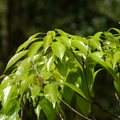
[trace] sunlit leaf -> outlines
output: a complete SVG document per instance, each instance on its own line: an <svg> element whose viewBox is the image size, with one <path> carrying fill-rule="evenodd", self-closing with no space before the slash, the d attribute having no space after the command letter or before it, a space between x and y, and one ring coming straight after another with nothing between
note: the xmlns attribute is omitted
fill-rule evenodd
<svg viewBox="0 0 120 120"><path fill-rule="evenodd" d="M12 81L13 83L13 79L7 76L2 80L0 87L0 94L2 92L4 88L7 88L5 87L11 84Z"/></svg>
<svg viewBox="0 0 120 120"><path fill-rule="evenodd" d="M16 92L15 87L16 86L10 85L12 86L8 86L4 89L2 95L3 93L2 98L2 103L3 111L5 112L9 111L12 106L13 106L13 102L15 98L16 95L13 93ZM13 95L13 99L12 97ZM14 97L14 95L15 95L15 96ZM15 103L14 102L14 104L15 104Z"/></svg>
<svg viewBox="0 0 120 120"><path fill-rule="evenodd" d="M57 102L58 93L58 89L56 84L47 84L44 88L44 93L46 98L53 104L53 108L55 108L56 100Z"/></svg>
<svg viewBox="0 0 120 120"><path fill-rule="evenodd" d="M104 32L104 36L105 35L107 40L113 42L114 42L114 35L112 33L108 32Z"/></svg>
<svg viewBox="0 0 120 120"><path fill-rule="evenodd" d="M54 54L59 58L62 59L64 55L66 49L65 45L61 44L63 43L57 42L52 43L52 46L51 46Z"/></svg>
<svg viewBox="0 0 120 120"><path fill-rule="evenodd" d="M35 110L36 116L37 114L37 119L39 120L40 118L40 114L41 108L40 104L38 104Z"/></svg>
<svg viewBox="0 0 120 120"><path fill-rule="evenodd" d="M44 54L49 47L50 45L51 42L52 44L52 36L50 35L48 35L44 37L43 42L44 52Z"/></svg>
<svg viewBox="0 0 120 120"><path fill-rule="evenodd" d="M114 52L112 60L111 59L113 66L114 69L116 65L116 64L120 58L120 51L116 51L118 52Z"/></svg>
<svg viewBox="0 0 120 120"><path fill-rule="evenodd" d="M21 97L27 88L28 88L29 84L33 82L33 77L32 76L26 77L28 76L23 76L22 78L21 75L19 79L23 80L21 82L21 86L19 90L20 92ZM32 94L34 98L36 94L35 93L34 94L32 90ZM38 91L37 90L37 92L38 92Z"/></svg>
<svg viewBox="0 0 120 120"><path fill-rule="evenodd" d="M109 31L111 30L115 30L116 32L120 33L120 30L117 28L110 28Z"/></svg>
<svg viewBox="0 0 120 120"><path fill-rule="evenodd" d="M88 49L86 45L82 42L77 40L72 40L72 45L80 50L81 50L82 53L86 56L87 55L87 51Z"/></svg>
<svg viewBox="0 0 120 120"><path fill-rule="evenodd" d="M116 80L119 84L120 86L120 82L119 79L116 74L114 70L108 66L107 62L97 56L93 53L88 55L91 57L92 57L93 60L102 66L113 76L114 80Z"/></svg>
<svg viewBox="0 0 120 120"><path fill-rule="evenodd" d="M72 37L75 41L76 40L80 41L86 44L88 44L88 39L87 38L75 35L71 35L71 39Z"/></svg>
<svg viewBox="0 0 120 120"><path fill-rule="evenodd" d="M62 36L68 36L66 35L68 34L63 31L59 29L54 29Z"/></svg>
<svg viewBox="0 0 120 120"><path fill-rule="evenodd" d="M99 54L94 53L90 53L92 54L89 54L89 58L90 57L95 61L100 64L105 68L107 69L107 67L106 62L102 59L100 58Z"/></svg>
<svg viewBox="0 0 120 120"><path fill-rule="evenodd" d="M52 72L52 74L55 78L59 78L57 79L63 80L61 76L58 74L54 72Z"/></svg>
<svg viewBox="0 0 120 120"><path fill-rule="evenodd" d="M29 49L28 54L29 57L33 57L37 52L39 50L43 43L41 40L40 42L36 42L31 45Z"/></svg>
<svg viewBox="0 0 120 120"><path fill-rule="evenodd" d="M33 98L37 96L39 94L40 90L40 86L34 86L33 88L32 86L31 93L31 94ZM30 81L27 83L28 84ZM27 80L26 79L26 81L27 81Z"/></svg>
<svg viewBox="0 0 120 120"><path fill-rule="evenodd" d="M90 45L91 45L97 49L101 51L102 50L100 42L99 42L101 34L103 33L101 32L99 32L95 34L90 40Z"/></svg>
<svg viewBox="0 0 120 120"><path fill-rule="evenodd" d="M9 68L15 63L29 51L27 50L23 51L22 51L16 54L11 58L7 64L6 68L4 72Z"/></svg>
<svg viewBox="0 0 120 120"><path fill-rule="evenodd" d="M43 33L37 33L33 35L32 35L28 40L18 47L17 51L15 52L17 53L21 50L25 48L31 43L36 40L41 39L42 38L36 38L36 36L40 34L45 34Z"/></svg>
<svg viewBox="0 0 120 120"><path fill-rule="evenodd" d="M25 75L28 71L31 65L30 60L31 62L31 58L27 58L23 60L18 68L16 72L17 75L20 76Z"/></svg>
<svg viewBox="0 0 120 120"><path fill-rule="evenodd" d="M72 89L80 95L87 100L88 100L84 94L81 89L74 85L70 83L65 82L63 83Z"/></svg>
<svg viewBox="0 0 120 120"><path fill-rule="evenodd" d="M52 37L52 39L54 39L56 34L55 31L49 31L48 30L47 35L51 35Z"/></svg>
<svg viewBox="0 0 120 120"><path fill-rule="evenodd" d="M60 37L56 37L56 40L63 43L65 45L69 48L71 47L71 41L68 37L64 36L58 36Z"/></svg>
<svg viewBox="0 0 120 120"><path fill-rule="evenodd" d="M50 71L54 69L55 67L54 61L54 57L53 52L52 52L48 54L47 59L47 70Z"/></svg>

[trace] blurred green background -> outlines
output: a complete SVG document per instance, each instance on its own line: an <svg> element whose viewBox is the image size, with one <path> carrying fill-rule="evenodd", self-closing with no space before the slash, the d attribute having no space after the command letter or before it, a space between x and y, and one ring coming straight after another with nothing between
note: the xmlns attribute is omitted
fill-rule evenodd
<svg viewBox="0 0 120 120"><path fill-rule="evenodd" d="M110 27L115 27L119 28L120 14L120 0L0 0L0 75L2 74L6 64L10 58L12 56L13 56L18 46L28 39L29 37L35 33L40 32L46 32L49 30L53 30L57 28L61 29L69 33L87 37L87 36L94 35L96 32L101 31L107 31ZM120 109L120 107L114 95L114 89L112 81L107 75L104 70L97 75L98 80L95 83L95 87L96 85L98 86L94 88L96 92L96 96L107 108L119 113ZM115 119L108 115L104 113L95 107L96 115L98 116L98 120L104 119L105 120L115 120Z"/></svg>

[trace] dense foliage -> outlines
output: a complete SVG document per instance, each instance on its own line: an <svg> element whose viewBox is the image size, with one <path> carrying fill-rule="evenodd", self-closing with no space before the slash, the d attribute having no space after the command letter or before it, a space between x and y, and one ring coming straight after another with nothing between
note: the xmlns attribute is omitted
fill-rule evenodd
<svg viewBox="0 0 120 120"><path fill-rule="evenodd" d="M0 86L0 99L1 103L0 120L13 120L13 118L17 120L24 119L24 115L25 111L33 117L33 119L42 119L53 120L57 119L64 120L76 120L80 118L83 119L91 120L91 119L95 120L95 114L93 108L94 104L95 105L109 114L119 120L120 116L115 114L111 112L105 108L96 100L93 88L96 76L99 71L106 70L109 76L111 76L114 84L116 95L117 100L119 101L118 95L116 94L120 92L120 75L119 71L120 63L120 30L116 28L112 28L106 32L97 32L94 36L84 37L69 34L59 29L55 29L54 31L49 31L46 33L39 33L35 34L29 38L26 42L19 46L15 54L9 61L4 72L3 80ZM12 69L12 72L8 75L5 74L8 69ZM66 114L66 109L67 111L69 107L70 114Z"/></svg>

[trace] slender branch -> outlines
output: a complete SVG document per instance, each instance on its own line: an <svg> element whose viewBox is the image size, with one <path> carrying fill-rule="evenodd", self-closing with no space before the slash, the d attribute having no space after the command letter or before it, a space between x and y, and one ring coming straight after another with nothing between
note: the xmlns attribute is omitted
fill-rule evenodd
<svg viewBox="0 0 120 120"><path fill-rule="evenodd" d="M74 56L81 66L83 66L83 64L78 58L73 51L71 47L70 50Z"/></svg>
<svg viewBox="0 0 120 120"><path fill-rule="evenodd" d="M39 70L37 68L36 63L35 65L33 58L31 62L33 69L34 69L36 74L37 74L37 79L39 83L41 88L42 88L44 83L44 79L42 75L41 77Z"/></svg>
<svg viewBox="0 0 120 120"><path fill-rule="evenodd" d="M86 72L84 65L85 63L84 58L82 62L80 61L73 51L71 47L70 50L78 62L82 67L83 68L83 72L84 76L83 74L85 80L87 92L88 92L88 96L90 97L90 93L88 85L87 77ZM88 44L90 44L89 42ZM89 50L88 49L88 51L89 51ZM87 53L88 55L88 52Z"/></svg>
<svg viewBox="0 0 120 120"><path fill-rule="evenodd" d="M59 100L63 103L74 112L78 115L85 119L86 120L93 120L89 118L88 118L77 111L65 102L65 101L58 97Z"/></svg>
<svg viewBox="0 0 120 120"><path fill-rule="evenodd" d="M114 118L118 118L116 119L120 120L120 116L116 114L113 113L107 109L97 101L93 98L92 101L93 99L92 103L101 109L108 114L114 117Z"/></svg>

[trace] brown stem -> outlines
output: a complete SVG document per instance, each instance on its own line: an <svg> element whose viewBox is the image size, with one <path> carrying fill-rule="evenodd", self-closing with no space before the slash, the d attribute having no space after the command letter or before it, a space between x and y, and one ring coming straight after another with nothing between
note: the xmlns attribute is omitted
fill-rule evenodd
<svg viewBox="0 0 120 120"><path fill-rule="evenodd" d="M58 97L59 100L63 103L74 112L78 115L85 119L86 120L90 120L92 119L88 118L77 111L66 103L65 101Z"/></svg>

